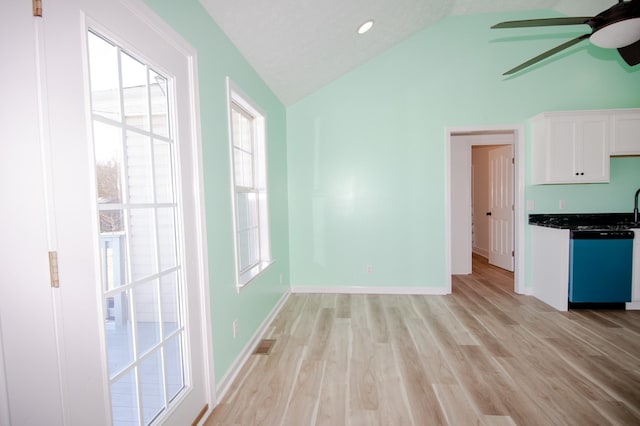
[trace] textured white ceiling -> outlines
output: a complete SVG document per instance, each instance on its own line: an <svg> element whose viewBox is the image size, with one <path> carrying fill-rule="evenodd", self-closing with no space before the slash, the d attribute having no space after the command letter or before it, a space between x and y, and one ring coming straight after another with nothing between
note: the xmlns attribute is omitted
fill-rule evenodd
<svg viewBox="0 0 640 426"><path fill-rule="evenodd" d="M523 10L554 9L567 15L591 16L613 5L616 0L200 0L211 16L283 103L290 105L415 33L449 15L471 14ZM356 33L357 26L369 19L375 19L374 29L362 36Z"/></svg>

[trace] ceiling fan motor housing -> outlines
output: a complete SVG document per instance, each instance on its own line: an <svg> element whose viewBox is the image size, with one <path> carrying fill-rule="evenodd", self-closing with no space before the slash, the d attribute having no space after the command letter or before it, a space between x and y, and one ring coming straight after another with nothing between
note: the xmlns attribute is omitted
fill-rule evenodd
<svg viewBox="0 0 640 426"><path fill-rule="evenodd" d="M629 2L621 2L602 12L595 17L590 19L587 23L593 30L590 40L594 45L605 48L619 48L631 45L640 39L640 0L633 0Z"/></svg>

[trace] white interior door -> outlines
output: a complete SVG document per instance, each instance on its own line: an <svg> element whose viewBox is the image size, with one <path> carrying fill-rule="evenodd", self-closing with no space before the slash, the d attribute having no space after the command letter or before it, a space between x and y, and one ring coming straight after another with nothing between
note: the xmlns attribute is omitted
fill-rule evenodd
<svg viewBox="0 0 640 426"><path fill-rule="evenodd" d="M58 253L60 286L55 302L59 320L62 390L66 424L190 424L209 400L207 359L202 328L208 320L200 300L206 300L200 204L196 130L193 125L193 57L149 13L141 3L133 2L90 0L46 1L42 21L43 83L46 88L43 100L48 126L51 179L53 244Z"/></svg>
<svg viewBox="0 0 640 426"><path fill-rule="evenodd" d="M514 271L514 262L513 249L514 245L513 220L513 180L512 145L506 145L489 151L490 193L490 197L489 224L490 238L489 263L510 271Z"/></svg>

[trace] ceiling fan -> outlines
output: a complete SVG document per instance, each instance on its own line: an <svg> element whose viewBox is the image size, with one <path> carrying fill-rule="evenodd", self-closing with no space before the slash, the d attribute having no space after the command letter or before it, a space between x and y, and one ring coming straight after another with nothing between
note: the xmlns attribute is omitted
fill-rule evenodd
<svg viewBox="0 0 640 426"><path fill-rule="evenodd" d="M589 25L592 29L591 33L584 34L551 49L529 60L506 72L502 75L513 74L567 48L589 38L594 45L605 48L617 48L618 52L628 65L632 66L640 64L640 0L633 0L627 1L619 0L618 3L600 13L594 17L568 17L509 21L498 23L490 28L516 28L567 25Z"/></svg>

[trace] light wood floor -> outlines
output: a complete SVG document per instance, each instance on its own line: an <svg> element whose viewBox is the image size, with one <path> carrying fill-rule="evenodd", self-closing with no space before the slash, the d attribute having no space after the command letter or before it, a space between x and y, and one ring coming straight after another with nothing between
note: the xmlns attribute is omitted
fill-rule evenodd
<svg viewBox="0 0 640 426"><path fill-rule="evenodd" d="M266 337L276 340L268 355L252 355L223 401L214 411L205 425L508 425L571 425L640 424L640 311L573 311L561 314L533 297L513 294L513 274L488 265L482 258L474 258L474 275L454 277L452 296L292 295L270 327Z"/></svg>

